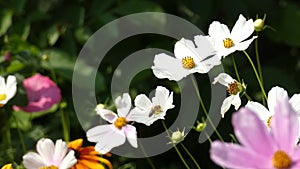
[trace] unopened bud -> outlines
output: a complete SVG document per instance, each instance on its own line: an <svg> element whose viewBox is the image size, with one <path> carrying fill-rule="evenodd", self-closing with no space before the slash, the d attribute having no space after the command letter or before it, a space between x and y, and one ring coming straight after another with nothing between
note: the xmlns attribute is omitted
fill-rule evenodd
<svg viewBox="0 0 300 169"><path fill-rule="evenodd" d="M254 27L255 31L262 31L264 29L265 25L264 24L264 20L259 18L260 19L256 19L254 22Z"/></svg>

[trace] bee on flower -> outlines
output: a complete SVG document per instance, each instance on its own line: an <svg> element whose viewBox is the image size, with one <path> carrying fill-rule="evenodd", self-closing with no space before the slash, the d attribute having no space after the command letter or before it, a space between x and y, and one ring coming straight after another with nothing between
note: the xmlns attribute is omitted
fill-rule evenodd
<svg viewBox="0 0 300 169"><path fill-rule="evenodd" d="M171 92L167 89L165 87L159 86L158 86L155 91L155 95L152 99L152 102L145 94L141 94L136 97L134 102L136 107L131 111L130 117L135 121L139 123L142 123L148 126L149 126L159 119L164 119L167 110L174 108L173 101L173 92Z"/></svg>

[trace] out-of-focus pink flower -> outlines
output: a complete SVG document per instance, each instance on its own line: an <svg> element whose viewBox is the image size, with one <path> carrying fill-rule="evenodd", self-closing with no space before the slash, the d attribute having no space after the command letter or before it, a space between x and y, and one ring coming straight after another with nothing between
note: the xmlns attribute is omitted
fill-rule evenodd
<svg viewBox="0 0 300 169"><path fill-rule="evenodd" d="M26 107L22 107L14 106L14 110L19 111L17 110L22 110L26 112L37 112L44 111L49 109L55 104L60 102L61 98L61 94L60 90L57 86L49 77L38 74L36 74L28 78L23 81L23 86L25 87L27 94L28 100L28 104Z"/></svg>
<svg viewBox="0 0 300 169"><path fill-rule="evenodd" d="M299 125L296 113L286 97L282 100L277 102L274 111L274 116L271 125L270 133L266 127L256 114L251 109L247 108L240 109L239 111L233 115L232 121L236 137L237 137L241 145L230 143L225 143L218 141L211 143L210 156L213 161L223 167L234 169L300 169L300 148L295 143L298 137L299 129Z"/></svg>

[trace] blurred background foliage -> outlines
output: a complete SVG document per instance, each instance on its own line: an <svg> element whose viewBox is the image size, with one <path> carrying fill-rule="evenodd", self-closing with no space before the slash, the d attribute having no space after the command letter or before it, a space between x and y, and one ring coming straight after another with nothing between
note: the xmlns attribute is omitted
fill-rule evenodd
<svg viewBox="0 0 300 169"><path fill-rule="evenodd" d="M59 119L62 111L70 117L70 140L78 138L85 138L85 134L78 121L72 105L71 85L73 68L77 56L87 39L96 31L109 22L126 15L139 12L164 12L184 18L196 25L206 34L210 23L217 20L232 27L240 14L253 19L257 16L261 18L266 14L266 23L276 30L267 29L259 34L259 48L266 92L273 86L278 85L284 87L292 94L299 91L300 77L300 5L299 1L283 0L244 0L240 1L232 0L221 1L217 0L161 0L86 0L12 0L6 1L0 0L0 70L1 75L15 74L19 82L18 95L11 101L17 105L26 105L25 93L21 83L23 79L37 72L50 76L62 90L63 104L57 106L46 112L32 115L21 112L14 112L12 116L17 118L18 124L13 121L8 121L5 112L1 112L1 126L9 123L12 129L12 150L2 146L0 150L0 166L12 160L20 164L23 153L16 130L17 124L24 136L27 149L33 149L37 140L42 137L49 137L53 139L63 138L62 127ZM128 38L117 44L106 56L100 66L97 80L95 83L98 102L102 103L110 99L110 81L115 68L126 56L138 50L150 47L156 47L172 51L175 40L161 35L145 34ZM137 75L131 83L132 97L138 93L148 93L158 85L163 85L175 91L175 105L181 105L176 99L180 97L180 93L176 92L176 83L156 79L150 69ZM209 159L209 142L198 144L198 135L197 131L191 131L184 142L203 168L218 168ZM260 100L261 96L258 84L249 63L242 53L236 52L235 56L241 76L248 85L247 90L251 97ZM176 169L185 167L173 149L165 153L151 158L156 167L162 169ZM115 168L121 169L142 168L149 168L146 159L130 159L114 155L110 158ZM232 133L231 120L231 115L227 115L219 124L218 129L228 142L232 139L228 135ZM148 128L144 126L138 126L138 137L144 137L154 135L163 131L162 126L158 123ZM210 99L208 76L204 75L197 75L200 89L206 100ZM230 58L223 60L223 65L226 71L234 77L234 72ZM170 126L176 117L177 108L169 112L166 118L166 123ZM254 43L248 50L254 60ZM88 75L87 70L83 72L83 77ZM186 158L191 167L194 164ZM90 63L80 63L87 67ZM218 139L214 134L211 139ZM200 110L198 121L202 115ZM206 102L207 108L210 102ZM9 53L10 58L6 59Z"/></svg>

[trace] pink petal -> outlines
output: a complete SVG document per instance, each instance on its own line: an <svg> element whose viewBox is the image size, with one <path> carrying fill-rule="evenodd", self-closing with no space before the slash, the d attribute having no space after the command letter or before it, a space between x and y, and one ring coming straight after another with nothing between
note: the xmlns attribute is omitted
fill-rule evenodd
<svg viewBox="0 0 300 169"><path fill-rule="evenodd" d="M111 123L113 123L118 117L115 113L110 110L98 108L96 108L96 110L97 114L101 116L101 118Z"/></svg>
<svg viewBox="0 0 300 169"><path fill-rule="evenodd" d="M278 145L278 148L287 152L291 154L294 150L295 146L295 141L297 140L299 132L299 124L296 112L294 110L288 100L288 98L283 98L282 100L278 101L276 106L275 107L275 112L271 125L271 131Z"/></svg>
<svg viewBox="0 0 300 169"><path fill-rule="evenodd" d="M61 99L61 94L60 90L57 86L49 77L40 75L41 74L36 74L28 78L23 81L23 86L25 87L29 103L26 107L18 107L24 111L29 112L38 112L47 110L53 106L55 104L59 103Z"/></svg>
<svg viewBox="0 0 300 169"><path fill-rule="evenodd" d="M245 169L266 168L273 168L269 165L271 164L269 158L257 153L238 145L233 144L229 143L223 143L219 141L215 141L211 144L210 153L210 158L217 164L221 166L230 168L231 169Z"/></svg>
<svg viewBox="0 0 300 169"><path fill-rule="evenodd" d="M235 134L242 145L254 151L259 154L266 156L272 156L273 153L275 148L276 148L271 136L266 127L263 123L255 113L249 109L245 108L242 108L232 116L232 123L234 127Z"/></svg>

